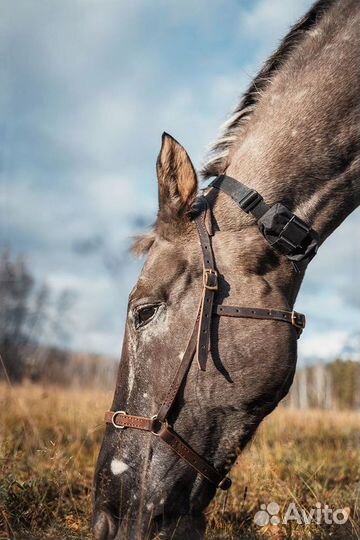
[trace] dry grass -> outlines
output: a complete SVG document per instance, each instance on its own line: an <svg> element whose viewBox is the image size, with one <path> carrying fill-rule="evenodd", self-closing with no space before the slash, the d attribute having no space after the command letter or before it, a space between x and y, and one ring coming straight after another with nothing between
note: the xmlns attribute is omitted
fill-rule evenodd
<svg viewBox="0 0 360 540"><path fill-rule="evenodd" d="M242 457L232 474L234 484L228 495L220 493L209 511L208 540L269 539L280 540L285 539L347 540L360 538L359 496L360 492L360 415L349 412L299 412L279 409L264 424L252 445ZM64 390L55 387L23 386L11 389L2 384L0 388L0 464L0 538L15 538L19 540L34 538L73 539L90 539L91 493L93 470L102 435L102 414L111 401L111 394L104 392ZM346 525L307 525L270 526L261 528L254 524L253 518L260 504L275 501L280 505L282 515L290 502L295 502L298 508L312 509L318 501L334 509L350 508L350 519Z"/></svg>

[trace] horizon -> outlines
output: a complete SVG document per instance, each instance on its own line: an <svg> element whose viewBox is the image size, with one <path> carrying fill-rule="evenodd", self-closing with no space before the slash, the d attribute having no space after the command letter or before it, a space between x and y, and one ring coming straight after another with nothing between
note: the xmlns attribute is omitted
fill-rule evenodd
<svg viewBox="0 0 360 540"><path fill-rule="evenodd" d="M199 170L209 145L260 67L294 23L314 3L309 0L292 0L285 3L280 0L230 0L225 11L220 0L174 3L161 0L155 5L142 0L120 3L107 0L105 10L99 3L80 0L55 1L45 6L34 1L14 3L4 1L0 45L5 60L4 83L0 89L0 105L2 113L2 166L0 172L0 209L2 216L0 247L25 256L38 282L46 282L56 294L69 288L78 298L71 313L71 339L53 344L83 353L92 352L116 358L120 356L128 292L134 284L142 264L127 254L131 236L145 231L154 220L157 209L157 190L155 167L162 132L167 131L182 143ZM330 361L347 354L360 361L360 284L358 279L360 227L360 214L358 210L350 216L321 248L307 272L294 309L307 315L307 327L299 342L299 366L307 365L315 359Z"/></svg>

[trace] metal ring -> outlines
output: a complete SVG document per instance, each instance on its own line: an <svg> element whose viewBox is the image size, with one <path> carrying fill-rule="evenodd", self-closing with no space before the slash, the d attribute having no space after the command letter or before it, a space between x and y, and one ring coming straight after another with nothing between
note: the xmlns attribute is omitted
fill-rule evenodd
<svg viewBox="0 0 360 540"><path fill-rule="evenodd" d="M117 416L120 415L126 416L127 413L126 412L121 410L122 411L115 411L113 414L111 422L112 422L113 426L117 429L124 429L126 426L117 425L115 421Z"/></svg>
<svg viewBox="0 0 360 540"><path fill-rule="evenodd" d="M154 424L157 419L157 415L153 415L151 418L151 419L153 422L153 426L151 430L152 434L156 435L154 436L159 436L161 432L164 428L168 427L168 423L167 420L164 420L164 422L158 422L158 423L160 427L158 431L155 431L154 428Z"/></svg>

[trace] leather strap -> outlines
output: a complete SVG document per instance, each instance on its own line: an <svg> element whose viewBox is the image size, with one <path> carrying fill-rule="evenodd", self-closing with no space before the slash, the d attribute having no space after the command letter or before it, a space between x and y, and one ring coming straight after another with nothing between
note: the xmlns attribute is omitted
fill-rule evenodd
<svg viewBox="0 0 360 540"><path fill-rule="evenodd" d="M112 425L117 429L132 428L150 432L168 444L174 452L205 478L216 486L224 490L230 487L231 481L228 477L224 477L210 464L186 443L168 424L167 418L188 372L195 353L200 370L205 370L206 366L211 334L211 325L212 315L235 317L243 317L257 319L271 319L291 323L300 333L305 325L305 317L296 312L269 309L214 305L214 296L218 288L218 278L211 243L211 216L207 211L207 200L203 197L200 201L204 209L195 219L203 256L203 287L200 301L192 332L182 359L158 412L154 417L147 417L130 415L123 411L106 411L105 416L105 422ZM237 196L243 208L254 212L254 195L241 191L241 184ZM262 207L257 203L257 209Z"/></svg>
<svg viewBox="0 0 360 540"><path fill-rule="evenodd" d="M160 430L158 434L159 438L168 444L177 455L185 461L210 482L224 490L228 489L231 484L231 480L220 475L215 468L211 465L188 445L179 435L172 430L169 426L165 425L163 429Z"/></svg>
<svg viewBox="0 0 360 540"><path fill-rule="evenodd" d="M203 289L200 309L198 331L196 351L197 360L199 367L202 371L206 371L206 366L210 340L213 303L215 293L218 289L218 275L215 266L211 243L211 238L208 233L205 223L206 212L204 212L195 220L198 231L203 257Z"/></svg>
<svg viewBox="0 0 360 540"><path fill-rule="evenodd" d="M104 418L106 423L113 424L117 428L133 428L148 431L152 431L153 427L153 419L151 418L131 415L126 414L124 411L107 411Z"/></svg>
<svg viewBox="0 0 360 540"><path fill-rule="evenodd" d="M230 479L219 474L217 470L188 445L166 422L160 422L156 416L151 418L128 415L123 411L107 411L105 414L105 422L112 425L118 429L131 428L143 430L151 432L171 447L174 452L191 466L206 479L221 489L225 490L230 487L231 483Z"/></svg>
<svg viewBox="0 0 360 540"><path fill-rule="evenodd" d="M159 410L156 416L160 422L164 422L174 402L183 381L187 373L193 358L195 352L196 346L199 316L199 312L192 333L186 349L181 362L171 383L169 389Z"/></svg>
<svg viewBox="0 0 360 540"><path fill-rule="evenodd" d="M304 315L295 311L288 311L273 309L256 308L233 306L226 306L217 304L213 306L213 313L219 316L224 316L242 318L274 320L291 324L296 329L299 338L306 324L306 319Z"/></svg>
<svg viewBox="0 0 360 540"><path fill-rule="evenodd" d="M205 224L205 217L206 213L204 210L195 220L199 235L199 239L203 255L203 289L199 307L191 336L180 364L162 404L157 414L158 421L163 422L171 408L192 361L194 354L196 353L198 364L200 369L205 370L206 366L211 330L211 323L213 307L214 294L218 286L214 260L211 244L211 240Z"/></svg>

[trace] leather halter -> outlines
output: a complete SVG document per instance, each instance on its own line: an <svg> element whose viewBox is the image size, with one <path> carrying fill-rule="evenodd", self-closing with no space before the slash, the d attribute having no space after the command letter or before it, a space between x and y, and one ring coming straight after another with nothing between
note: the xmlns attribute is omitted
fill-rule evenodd
<svg viewBox="0 0 360 540"><path fill-rule="evenodd" d="M197 229L203 257L203 275L202 292L198 310L192 332L182 359L157 414L151 417L135 416L122 411L106 411L105 416L105 422L112 425L117 429L132 428L150 432L169 445L173 451L212 484L226 491L231 485L231 480L219 472L176 433L168 423L169 414L195 355L200 370L205 371L209 349L211 333L212 315L242 318L273 320L290 324L295 329L298 338L305 327L305 316L295 311L287 311L275 309L254 308L233 306L226 306L222 304L214 304L214 299L218 286L218 275L215 264L212 248L211 211L208 207L206 198L201 196L202 210L194 219Z"/></svg>

